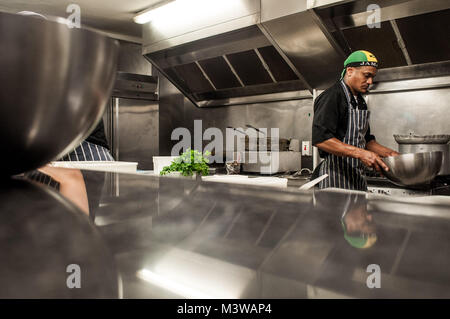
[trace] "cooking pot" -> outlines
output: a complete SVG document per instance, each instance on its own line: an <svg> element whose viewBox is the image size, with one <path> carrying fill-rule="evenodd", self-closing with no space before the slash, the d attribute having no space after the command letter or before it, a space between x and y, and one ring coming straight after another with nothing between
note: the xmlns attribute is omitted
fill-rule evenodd
<svg viewBox="0 0 450 319"><path fill-rule="evenodd" d="M445 134L437 135L407 135L393 134L394 138L398 144L447 144L450 140L450 135Z"/></svg>
<svg viewBox="0 0 450 319"><path fill-rule="evenodd" d="M424 136L416 135L394 135L395 139L399 145L398 149L400 153L405 154L411 153L434 152L442 152L443 159L443 163L438 175L450 175L450 144L446 144L450 141L450 135L422 135Z"/></svg>

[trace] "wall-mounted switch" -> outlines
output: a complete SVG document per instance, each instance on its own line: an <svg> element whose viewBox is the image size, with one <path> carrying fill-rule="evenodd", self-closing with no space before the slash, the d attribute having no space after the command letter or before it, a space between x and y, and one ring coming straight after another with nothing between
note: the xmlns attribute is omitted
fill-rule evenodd
<svg viewBox="0 0 450 319"><path fill-rule="evenodd" d="M312 156L311 142L309 141L303 141L302 144L302 155L305 156Z"/></svg>

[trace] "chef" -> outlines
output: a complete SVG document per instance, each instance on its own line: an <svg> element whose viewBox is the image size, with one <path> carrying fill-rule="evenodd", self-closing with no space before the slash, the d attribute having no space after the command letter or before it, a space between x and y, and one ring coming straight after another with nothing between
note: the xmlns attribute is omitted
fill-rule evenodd
<svg viewBox="0 0 450 319"><path fill-rule="evenodd" d="M319 95L314 104L314 116L312 130L312 144L319 148L319 154L324 159L315 170L313 176L321 176L328 173L328 177L321 181L318 186L322 189L331 187L352 190L367 191L367 184L363 174L364 165L380 172L389 170L380 157L394 156L400 153L379 144L371 133L369 124L370 114L362 94L367 93L368 89L377 73L378 61L372 53L362 50L351 53L344 63L344 68L339 81Z"/></svg>

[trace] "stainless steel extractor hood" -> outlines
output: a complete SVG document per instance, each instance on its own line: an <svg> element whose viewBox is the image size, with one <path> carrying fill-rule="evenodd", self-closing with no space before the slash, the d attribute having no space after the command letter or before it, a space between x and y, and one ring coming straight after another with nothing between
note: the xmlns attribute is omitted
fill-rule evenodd
<svg viewBox="0 0 450 319"><path fill-rule="evenodd" d="M381 62L380 80L389 80L416 77L419 72L423 76L449 75L450 48L447 39L449 32L450 4L449 0L383 0L377 1L295 0L227 0L228 9L212 7L216 0L210 0L209 16L200 12L188 13L178 19L155 20L143 26L143 55L197 106L202 107L311 98L313 89L324 89L338 79L345 56L356 49L365 49L374 52ZM367 23L372 12L366 10L375 2L379 6L380 28L368 28Z"/></svg>
<svg viewBox="0 0 450 319"><path fill-rule="evenodd" d="M374 52L380 61L380 70L376 81L386 81L433 76L450 75L450 45L448 38L450 31L450 0L432 0L428 1L414 0L381 0L375 1L379 8L380 28L374 28L368 29L367 22L372 12L367 11L368 6L374 3L374 1L365 0L346 2L338 5L314 9L317 15L333 38L346 54L358 49L364 48L369 51Z"/></svg>

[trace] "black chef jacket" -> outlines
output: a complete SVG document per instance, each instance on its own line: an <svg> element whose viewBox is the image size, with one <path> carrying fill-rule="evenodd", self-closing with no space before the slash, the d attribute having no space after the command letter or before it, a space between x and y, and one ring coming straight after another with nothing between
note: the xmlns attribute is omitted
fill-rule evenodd
<svg viewBox="0 0 450 319"><path fill-rule="evenodd" d="M110 150L105 134L104 124L102 118L96 127L93 131L85 140L88 142L104 147L109 150Z"/></svg>
<svg viewBox="0 0 450 319"><path fill-rule="evenodd" d="M341 142L344 138L347 130L348 122L348 105L346 97L339 80L332 86L319 95L314 102L314 114L312 130L312 144L315 145L331 138L338 138ZM365 101L360 93L358 93L356 102L352 94L351 98L352 107L367 110L367 106ZM365 136L366 142L367 143L376 137L370 134L370 125ZM323 159L328 153L319 149L319 154ZM350 93L352 91L348 88Z"/></svg>

